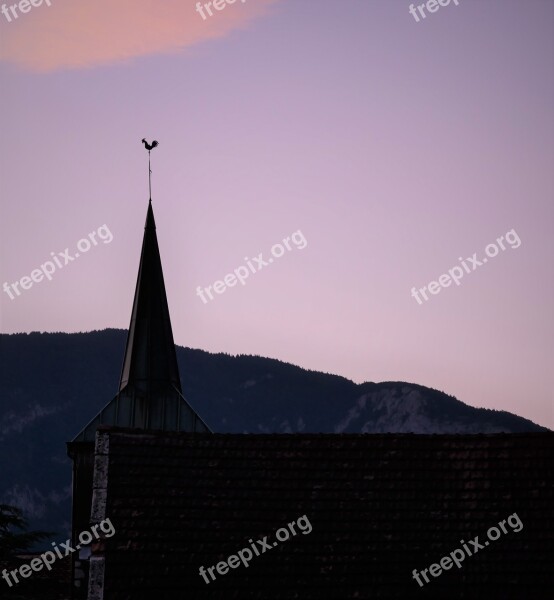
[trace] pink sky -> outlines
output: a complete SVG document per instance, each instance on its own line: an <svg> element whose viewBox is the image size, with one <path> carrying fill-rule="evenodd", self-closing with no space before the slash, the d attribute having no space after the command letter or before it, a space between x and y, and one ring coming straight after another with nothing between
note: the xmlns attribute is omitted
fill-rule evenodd
<svg viewBox="0 0 554 600"><path fill-rule="evenodd" d="M74 255L77 242L106 223L113 236L14 299L1 292L1 331L79 331L128 326L148 199L147 154L139 141L144 137L161 141L153 153L153 201L176 343L217 352L260 354L360 381L404 380L440 389L471 405L508 410L554 428L552 374L554 329L554 172L554 3L544 0L461 0L415 23L404 0L293 0L236 2L204 22L189 0L51 1L9 23L0 14L0 74L3 92L1 161L0 284L18 281L66 247ZM300 229L309 244L302 250L294 250L205 305L195 293L229 273ZM458 257L484 256L485 246L515 228L522 246L506 250L420 306L410 294L459 264Z"/></svg>

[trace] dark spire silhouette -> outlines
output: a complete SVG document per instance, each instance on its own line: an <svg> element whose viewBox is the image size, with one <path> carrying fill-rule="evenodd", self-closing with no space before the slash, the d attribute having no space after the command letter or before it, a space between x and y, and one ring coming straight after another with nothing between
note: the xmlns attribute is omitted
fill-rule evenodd
<svg viewBox="0 0 554 600"><path fill-rule="evenodd" d="M134 387L136 391L148 396L160 389L171 385L181 393L181 387L166 293L152 205L150 201L148 208L140 262L125 355L119 389L120 393L128 386Z"/></svg>
<svg viewBox="0 0 554 600"><path fill-rule="evenodd" d="M158 244L151 198L148 207L142 248L133 305L118 393L76 437L73 441L93 441L97 427L102 424L133 428L173 431L210 432L209 428L183 397ZM157 143L148 144L143 140L149 152Z"/></svg>

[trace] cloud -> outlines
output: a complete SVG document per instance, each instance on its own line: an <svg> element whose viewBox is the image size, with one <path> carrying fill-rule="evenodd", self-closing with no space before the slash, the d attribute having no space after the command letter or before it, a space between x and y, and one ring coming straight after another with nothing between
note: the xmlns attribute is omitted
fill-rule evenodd
<svg viewBox="0 0 554 600"><path fill-rule="evenodd" d="M254 19L268 12L269 6L280 0L237 0L218 11L212 7L213 16L203 19L195 9L196 0L51 0L51 6L43 3L9 22L0 14L0 60L34 71L45 72L61 69L75 69L114 64L148 55L175 53L201 42L222 37L236 29L245 27Z"/></svg>

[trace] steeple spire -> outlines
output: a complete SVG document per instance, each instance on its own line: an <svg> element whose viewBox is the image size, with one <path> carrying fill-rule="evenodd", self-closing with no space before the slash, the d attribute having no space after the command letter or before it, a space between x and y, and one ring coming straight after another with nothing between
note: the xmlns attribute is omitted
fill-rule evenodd
<svg viewBox="0 0 554 600"><path fill-rule="evenodd" d="M151 198L148 207L143 241L130 324L118 393L104 408L76 437L73 441L93 441L98 426L102 424L133 428L196 432L210 432L209 428L183 397L158 244ZM158 142L149 145L143 140L149 152Z"/></svg>
<svg viewBox="0 0 554 600"><path fill-rule="evenodd" d="M173 387L181 394L181 388L170 317L157 238L153 210L150 200L147 213L143 243L125 355L119 388L120 392L130 386L142 395L150 396L160 390Z"/></svg>

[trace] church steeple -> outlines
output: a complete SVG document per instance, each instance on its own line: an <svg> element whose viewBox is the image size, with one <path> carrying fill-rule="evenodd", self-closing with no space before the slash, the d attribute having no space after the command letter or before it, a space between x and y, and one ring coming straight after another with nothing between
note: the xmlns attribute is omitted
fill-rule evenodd
<svg viewBox="0 0 554 600"><path fill-rule="evenodd" d="M137 281L124 361L119 388L120 393L127 388L132 388L137 392L149 397L166 388L174 387L181 394L181 387L161 262L156 232L154 216L151 202L149 202Z"/></svg>
<svg viewBox="0 0 554 600"><path fill-rule="evenodd" d="M73 441L93 441L98 425L103 424L134 428L173 431L210 432L209 428L183 397L159 250L152 204L150 198L147 214L140 261L129 330L118 393L105 407L79 434ZM149 150L158 142L153 142Z"/></svg>

